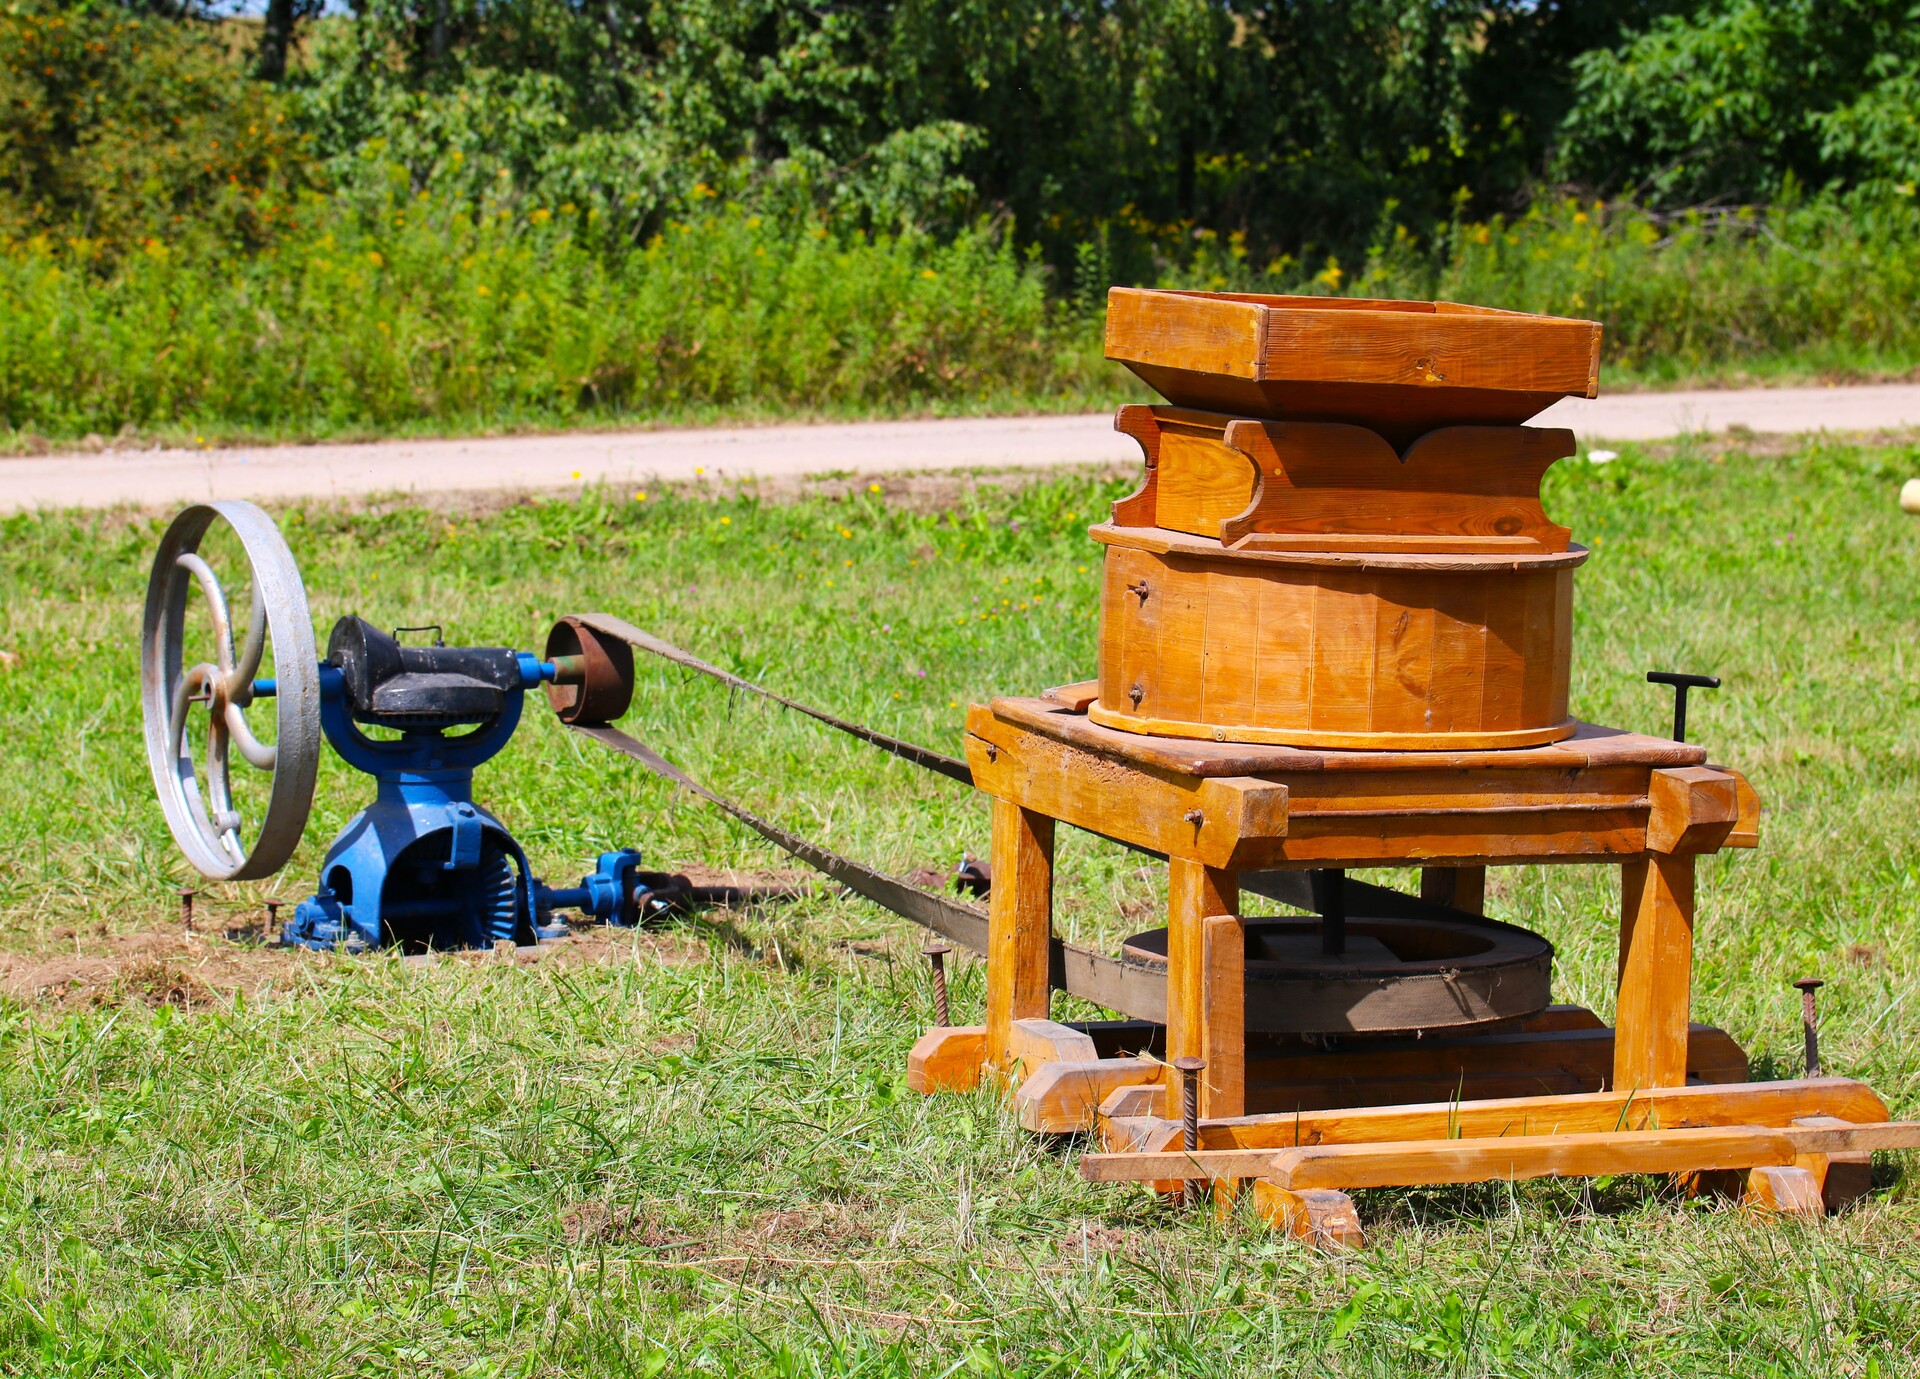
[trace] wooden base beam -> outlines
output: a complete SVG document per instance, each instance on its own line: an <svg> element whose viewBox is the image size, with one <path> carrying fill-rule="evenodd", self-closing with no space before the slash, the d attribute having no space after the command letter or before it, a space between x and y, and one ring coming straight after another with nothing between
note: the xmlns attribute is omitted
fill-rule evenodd
<svg viewBox="0 0 1920 1379"><path fill-rule="evenodd" d="M1605 1093L1321 1111L1291 1116L1256 1116L1202 1123L1198 1154L1091 1154L1081 1159L1081 1173L1091 1181L1148 1181L1176 1176L1255 1177L1266 1173L1276 1150L1298 1147L1388 1145L1422 1141L1552 1137L1574 1134L1634 1134L1668 1128L1747 1126L1791 1128L1802 1137L1816 1133L1816 1127L1795 1127L1795 1120L1818 1114L1830 1118L1821 1125L1855 1138L1887 1120L1886 1106L1866 1084L1832 1077L1783 1082L1657 1089L1646 1093ZM1676 1172L1708 1168L1705 1162L1680 1165ZM1794 1154L1822 1152L1807 1141ZM1837 1148L1859 1152L1865 1147L1843 1142Z"/></svg>
<svg viewBox="0 0 1920 1379"><path fill-rule="evenodd" d="M1246 1101L1253 1112L1284 1118L1331 1108L1420 1105L1451 1093L1470 1101L1593 1093L1605 1088L1614 1057L1613 1030L1583 1026L1581 1010L1539 1029L1496 1035L1362 1044L1332 1052L1254 1044L1248 1049ZM1174 1115L1174 1081L1158 1058L1144 1056L1029 1065L1015 1102L1026 1129L1054 1133L1075 1133L1090 1129L1106 1098L1123 1089L1139 1085L1170 1089L1137 1094L1116 1112ZM1740 1083L1746 1078L1747 1056L1725 1033L1707 1026L1695 1026L1689 1038L1691 1077L1708 1083Z"/></svg>

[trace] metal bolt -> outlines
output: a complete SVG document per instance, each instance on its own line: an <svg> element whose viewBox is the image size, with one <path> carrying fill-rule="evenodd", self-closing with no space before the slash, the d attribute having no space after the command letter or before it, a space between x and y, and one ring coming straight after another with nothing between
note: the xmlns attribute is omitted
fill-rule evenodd
<svg viewBox="0 0 1920 1379"><path fill-rule="evenodd" d="M267 917L267 924L264 936L265 941L272 942L277 941L280 926L278 918L278 913L281 902L269 899L266 903Z"/></svg>
<svg viewBox="0 0 1920 1379"><path fill-rule="evenodd" d="M921 950L931 963L937 1026L942 1028L951 1027L947 980L944 968L944 959L952 950L950 945L937 941L929 941Z"/></svg>
<svg viewBox="0 0 1920 1379"><path fill-rule="evenodd" d="M180 903L180 910L183 927L187 933L191 934L194 926L194 903L197 892L190 889L182 889L178 892Z"/></svg>
<svg viewBox="0 0 1920 1379"><path fill-rule="evenodd" d="M1204 814L1199 808L1188 810L1183 816L1184 821L1196 827L1202 826L1204 822Z"/></svg>
<svg viewBox="0 0 1920 1379"><path fill-rule="evenodd" d="M1818 1044L1818 1013L1816 992L1825 983L1819 978L1804 978L1792 983L1802 994L1802 1014L1803 1018L1805 1075L1810 1078L1823 1076Z"/></svg>
<svg viewBox="0 0 1920 1379"><path fill-rule="evenodd" d="M1173 1059L1172 1065L1181 1077L1181 1101L1183 1148L1190 1155L1199 1149L1198 1128L1198 1076L1205 1067L1205 1060L1190 1055ZM1204 1180L1193 1179L1186 1182L1184 1192L1186 1203L1191 1204L1199 1200L1205 1188Z"/></svg>

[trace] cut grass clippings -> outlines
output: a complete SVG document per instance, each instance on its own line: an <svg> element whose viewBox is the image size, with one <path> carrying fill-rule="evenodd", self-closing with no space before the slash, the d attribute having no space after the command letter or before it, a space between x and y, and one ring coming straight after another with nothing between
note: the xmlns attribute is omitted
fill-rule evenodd
<svg viewBox="0 0 1920 1379"><path fill-rule="evenodd" d="M791 901L699 916L662 935L599 934L561 960L409 962L227 949L218 934L308 890L322 850L371 785L329 759L304 848L273 882L200 886L201 939L180 935L176 888L191 878L164 832L140 748L136 633L147 562L165 516L125 512L2 519L0 943L9 973L124 959L127 980L0 989L0 1372L42 1375L1056 1374L1183 1375L1908 1374L1920 1367L1920 1220L1903 1156L1880 1156L1872 1199L1826 1224L1765 1223L1645 1178L1364 1193L1369 1251L1332 1263L1244 1221L1169 1210L1139 1191L1083 1184L1066 1144L1023 1134L993 1092L922 1099L905 1090L906 1049L933 1015L916 929L825 885ZM1915 810L1920 530L1893 502L1920 445L1833 440L1623 448L1613 462L1563 461L1548 478L1547 510L1594 550L1578 578L1574 708L1629 730L1664 730L1670 700L1641 677L1652 667L1719 673L1726 687L1694 698L1692 734L1752 779L1767 806L1760 847L1703 864L1695 1009L1750 1049L1757 1078L1794 1075L1801 1045L1795 977L1820 973L1828 1068L1871 1080L1897 1114L1920 1111L1920 811ZM443 622L450 641L538 647L558 614L604 607L740 673L928 746L957 751L964 704L1086 677L1093 666L1098 553L1083 531L1133 479L1118 472L996 482L846 484L458 505L293 506L277 509L323 630L346 611L389 625ZM644 663L629 726L717 788L829 845L900 873L985 851L987 812L978 796L704 681ZM653 867L760 871L790 864L741 829L534 711L477 786L550 880L570 881L606 846L639 844ZM1611 1013L1616 879L1606 868L1497 869L1490 909L1554 940L1556 996ZM1058 901L1062 936L1109 946L1164 899L1162 883L1115 848L1063 831ZM979 1011L982 969L960 962L956 1017Z"/></svg>

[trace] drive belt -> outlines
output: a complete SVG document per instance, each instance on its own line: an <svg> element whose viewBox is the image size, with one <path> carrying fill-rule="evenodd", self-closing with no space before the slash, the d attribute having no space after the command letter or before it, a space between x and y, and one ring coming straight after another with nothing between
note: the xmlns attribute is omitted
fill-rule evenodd
<svg viewBox="0 0 1920 1379"><path fill-rule="evenodd" d="M892 754L969 786L974 784L971 772L965 761L898 739L800 702L727 671L618 618L602 613L574 615L571 620L660 658L719 681L733 689L760 696L815 719L839 731L879 747Z"/></svg>
<svg viewBox="0 0 1920 1379"><path fill-rule="evenodd" d="M866 898L983 956L988 950L989 920L981 909L922 889L842 856L767 821L714 792L633 736L611 725L573 724L573 730L608 746L728 813L775 845ZM1049 979L1053 987L1138 1019L1165 1022L1165 975L1053 939L1050 946Z"/></svg>
<svg viewBox="0 0 1920 1379"><path fill-rule="evenodd" d="M863 897L982 956L989 949L989 918L982 910L856 862L766 820L711 790L635 736L609 724L572 721L568 725L728 813L776 846ZM1353 918L1446 920L1505 930L1479 916L1350 879L1337 872L1273 871L1240 874L1239 888L1312 913L1336 911ZM611 615L590 613L566 621L796 711L922 767L969 785L974 781L965 762L845 720L743 679ZM1055 940L1049 946L1049 985L1132 1018L1160 1024L1166 1021L1167 992L1165 972ZM1278 1028L1289 1029L1284 1012L1299 1006L1301 983L1283 978L1257 978L1248 974L1249 1006L1280 1012ZM1424 1013L1420 1025L1446 1025L1453 992L1441 992L1438 1005ZM1347 995L1355 1003L1365 999L1378 979L1366 977ZM1111 840L1164 861L1164 855L1117 838ZM1250 999L1271 984L1260 1003ZM630 668L621 675L631 691Z"/></svg>
<svg viewBox="0 0 1920 1379"><path fill-rule="evenodd" d="M713 679L737 691L753 694L794 710L900 758L972 787L974 781L967 762L849 721L731 673L620 618L604 613L587 613L567 619L639 650ZM1471 922L1479 916L1348 877L1341 882L1345 913L1352 918L1414 918ZM819 853L823 859L836 856L753 817L695 784L678 769L635 740L620 733L631 746L600 738L658 773L683 784L735 816L784 849L833 876L830 869L782 839ZM1243 872L1239 879L1241 889L1304 911L1320 913L1326 897L1315 893L1312 871ZM977 945L842 878L837 879L872 900L970 947L981 949L985 934ZM1160 861L1165 854L1090 829L1097 836ZM930 894L877 872L859 868L878 882L922 896ZM933 899L977 920L980 912L933 895ZM839 865L858 869L858 864L835 858Z"/></svg>

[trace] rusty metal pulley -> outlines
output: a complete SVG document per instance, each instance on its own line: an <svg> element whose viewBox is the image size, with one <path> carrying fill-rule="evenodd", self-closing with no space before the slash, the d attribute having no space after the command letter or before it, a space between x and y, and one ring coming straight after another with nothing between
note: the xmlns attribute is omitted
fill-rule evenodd
<svg viewBox="0 0 1920 1379"><path fill-rule="evenodd" d="M577 616L568 616L553 624L545 645L545 659L556 666L556 680L545 687L549 703L561 720L567 724L608 722L624 715L631 703L634 674L633 648L627 643L599 632Z"/></svg>

